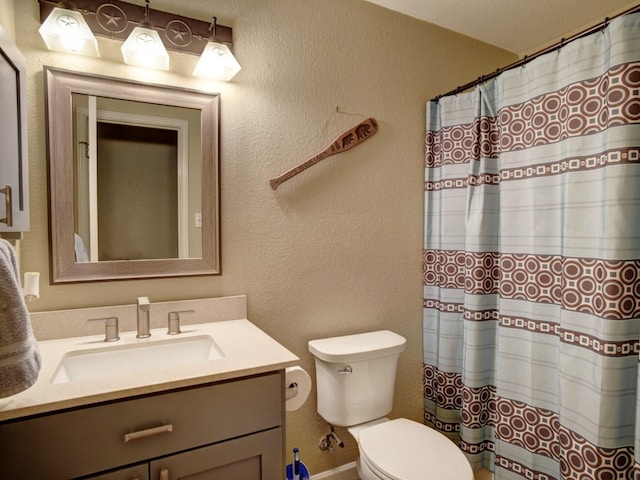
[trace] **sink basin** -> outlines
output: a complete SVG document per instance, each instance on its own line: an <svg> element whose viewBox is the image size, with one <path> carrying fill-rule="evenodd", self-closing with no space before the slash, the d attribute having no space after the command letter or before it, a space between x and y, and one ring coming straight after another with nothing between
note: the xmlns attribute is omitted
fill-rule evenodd
<svg viewBox="0 0 640 480"><path fill-rule="evenodd" d="M155 341L86 350L71 351L64 355L51 379L51 383L55 384L97 379L161 370L192 365L223 357L225 355L209 334L197 336Z"/></svg>

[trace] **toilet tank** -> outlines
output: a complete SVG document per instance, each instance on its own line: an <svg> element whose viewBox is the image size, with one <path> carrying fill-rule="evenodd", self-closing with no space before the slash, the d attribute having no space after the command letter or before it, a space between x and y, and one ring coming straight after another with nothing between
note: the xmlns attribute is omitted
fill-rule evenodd
<svg viewBox="0 0 640 480"><path fill-rule="evenodd" d="M315 356L318 413L329 423L336 426L352 426L386 416L392 409L398 358L406 345L406 338L387 330L314 340L308 343L309 351Z"/></svg>

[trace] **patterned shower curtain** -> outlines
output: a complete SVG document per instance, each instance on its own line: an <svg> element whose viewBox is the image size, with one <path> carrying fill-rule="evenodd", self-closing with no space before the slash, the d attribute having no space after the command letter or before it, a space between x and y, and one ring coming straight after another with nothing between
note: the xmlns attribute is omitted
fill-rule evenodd
<svg viewBox="0 0 640 480"><path fill-rule="evenodd" d="M640 330L640 13L615 18L606 28L511 70L465 94L427 103L424 270L424 399L426 423L457 440L474 467L494 470L497 479L640 479L640 412L638 366Z"/></svg>

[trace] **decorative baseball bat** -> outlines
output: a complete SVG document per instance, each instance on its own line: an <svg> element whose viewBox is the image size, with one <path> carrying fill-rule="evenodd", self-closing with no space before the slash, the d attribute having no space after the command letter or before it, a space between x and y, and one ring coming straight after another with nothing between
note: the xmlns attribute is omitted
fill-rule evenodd
<svg viewBox="0 0 640 480"><path fill-rule="evenodd" d="M330 145L318 154L286 172L278 177L269 180L269 182L273 190L277 189L279 185L326 158L333 155L347 151L371 137L378 131L378 124L374 118L368 118L359 124L344 132Z"/></svg>

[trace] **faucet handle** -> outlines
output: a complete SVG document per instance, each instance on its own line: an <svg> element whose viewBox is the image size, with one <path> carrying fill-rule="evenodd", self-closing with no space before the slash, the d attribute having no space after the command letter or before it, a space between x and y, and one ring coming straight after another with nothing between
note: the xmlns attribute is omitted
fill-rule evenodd
<svg viewBox="0 0 640 480"><path fill-rule="evenodd" d="M180 326L180 314L188 314L195 313L195 310L185 310L183 311L179 311L169 312L168 317L168 329L167 334L171 335L175 335L181 333Z"/></svg>
<svg viewBox="0 0 640 480"><path fill-rule="evenodd" d="M119 335L119 331L118 318L114 316L113 317L97 318L87 320L90 322L101 321L105 321L105 337L104 341L109 342L116 341L120 339Z"/></svg>

